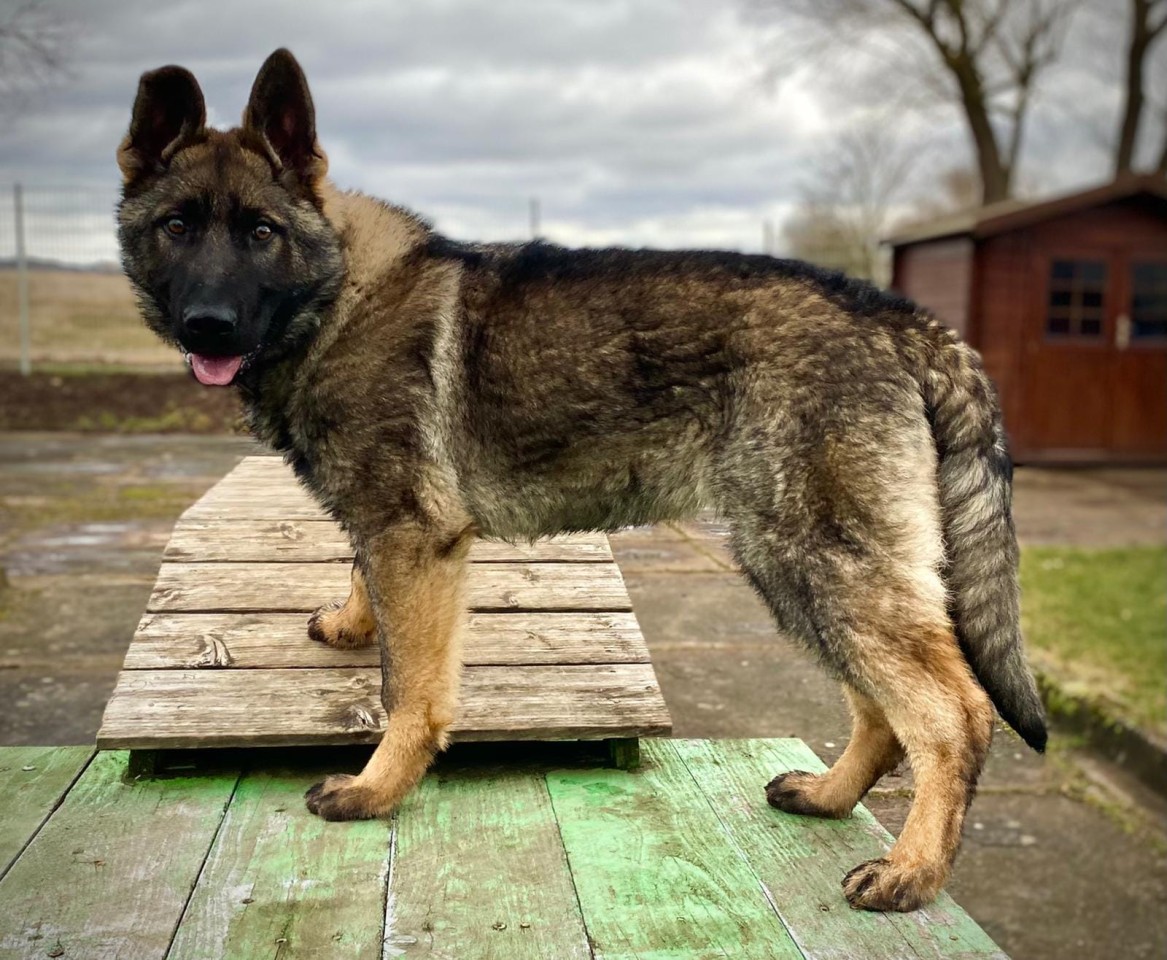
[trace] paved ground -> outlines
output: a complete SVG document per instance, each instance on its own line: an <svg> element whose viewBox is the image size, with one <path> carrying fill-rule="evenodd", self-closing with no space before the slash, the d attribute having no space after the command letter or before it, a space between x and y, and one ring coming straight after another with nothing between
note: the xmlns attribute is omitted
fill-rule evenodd
<svg viewBox="0 0 1167 960"><path fill-rule="evenodd" d="M1159 545L1167 541L1167 471L1155 469L1085 468L1076 469L1018 468L1015 475L1015 515L1019 538L1023 544L1087 546L1104 548L1137 545Z"/></svg>
<svg viewBox="0 0 1167 960"><path fill-rule="evenodd" d="M209 437L75 437L59 434L0 434L0 560L9 587L0 587L0 743L77 743L91 741L123 651L148 596L162 546L176 515L251 448L247 441ZM951 892L1016 960L1163 956L1167 936L1167 840L1165 804L1124 782L1109 765L1056 736L1049 759L1037 759L1008 733L999 734L969 825ZM621 534L613 541L680 736L801 736L828 761L839 755L848 735L848 720L836 688L803 653L776 636L763 607L733 571L715 522ZM1167 523L1166 472L1019 470L1017 477L1018 525L1023 541L1112 545L1162 541ZM903 824L911 775L887 778L869 804L894 833Z"/></svg>
<svg viewBox="0 0 1167 960"><path fill-rule="evenodd" d="M0 703L0 744L91 743L130 637L147 601L165 543L177 515L253 447L250 441L221 437L84 437L77 434L0 434L0 572L7 577L8 590L0 578Z"/></svg>

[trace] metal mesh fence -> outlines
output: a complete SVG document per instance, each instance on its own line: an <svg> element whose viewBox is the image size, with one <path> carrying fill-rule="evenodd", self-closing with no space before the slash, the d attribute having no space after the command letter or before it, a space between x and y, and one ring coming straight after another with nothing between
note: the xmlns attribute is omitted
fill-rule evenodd
<svg viewBox="0 0 1167 960"><path fill-rule="evenodd" d="M131 290L119 269L115 222L116 184L101 188L0 184L0 365L28 369L83 365L172 367L177 357L156 341L139 320Z"/></svg>

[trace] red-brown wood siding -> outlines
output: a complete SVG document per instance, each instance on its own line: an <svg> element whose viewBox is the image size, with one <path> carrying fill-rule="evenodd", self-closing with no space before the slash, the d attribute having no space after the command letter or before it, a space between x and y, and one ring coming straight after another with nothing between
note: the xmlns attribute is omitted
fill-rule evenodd
<svg viewBox="0 0 1167 960"><path fill-rule="evenodd" d="M973 243L968 237L961 237L927 242L896 249L893 265L892 287L934 313L939 319L965 337L969 336L969 303L973 258Z"/></svg>
<svg viewBox="0 0 1167 960"><path fill-rule="evenodd" d="M1076 243L1088 242L1120 246L1145 243L1162 243L1167 237L1167 202L1125 200L1048 220L1030 227L1036 246L1058 245L1069 239Z"/></svg>
<svg viewBox="0 0 1167 960"><path fill-rule="evenodd" d="M978 244L976 256L977 288L973 293L973 309L977 317L978 341L976 345L982 354L986 370L996 385L1000 395L1005 424L1014 451L1021 449L1025 441L1025 424L1022 406L1022 334L1028 310L1030 282L1029 238L1025 230L987 239Z"/></svg>
<svg viewBox="0 0 1167 960"><path fill-rule="evenodd" d="M1139 258L1167 257L1167 205L1154 201L1127 200L1057 217L1019 230L979 241L976 260L977 287L973 294L972 311L986 368L997 384L1014 452L1017 459L1120 460L1167 457L1167 349L1161 344L1134 344L1120 351L1115 345L1119 320L1129 308L1129 264ZM1107 316L1103 334L1096 342L1062 340L1045 335L1045 327L1050 263L1060 258L1104 260L1109 269Z"/></svg>
<svg viewBox="0 0 1167 960"><path fill-rule="evenodd" d="M987 371L997 385L1014 453L1018 460L1167 460L1167 346L1162 340L1121 343L1119 331L1130 308L1130 265L1135 262L1167 260L1167 202L1144 195L1062 215L977 241L947 239L924 241L895 250L892 286L932 310L982 352ZM1049 336L1045 327L1051 261L1062 258L1103 260L1108 264L1109 280L1103 334L1095 341Z"/></svg>

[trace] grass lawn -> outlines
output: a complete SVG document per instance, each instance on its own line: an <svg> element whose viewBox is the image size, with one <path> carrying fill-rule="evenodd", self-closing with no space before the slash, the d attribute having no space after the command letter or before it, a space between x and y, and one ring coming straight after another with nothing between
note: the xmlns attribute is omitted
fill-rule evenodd
<svg viewBox="0 0 1167 960"><path fill-rule="evenodd" d="M1034 546L1023 551L1021 567L1023 625L1032 662L1069 692L1104 701L1122 717L1144 728L1167 736L1167 548L1147 547L1101 550Z"/></svg>

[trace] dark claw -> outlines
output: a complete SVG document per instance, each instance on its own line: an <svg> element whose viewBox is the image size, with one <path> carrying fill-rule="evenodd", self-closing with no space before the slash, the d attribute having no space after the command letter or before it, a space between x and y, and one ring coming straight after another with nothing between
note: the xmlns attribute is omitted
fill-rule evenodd
<svg viewBox="0 0 1167 960"><path fill-rule="evenodd" d="M932 899L941 884L929 884L925 875L900 873L888 859L882 858L859 864L843 878L844 895L853 909L905 912L915 910Z"/></svg>
<svg viewBox="0 0 1167 960"><path fill-rule="evenodd" d="M867 891L875 880L877 874L873 868L877 865L886 864L887 860L879 859L860 864L847 873L843 881L844 888L860 873L864 874L858 884L847 889L847 898L852 901Z"/></svg>
<svg viewBox="0 0 1167 960"><path fill-rule="evenodd" d="M333 601L318 608L310 617L307 625L308 635L313 641L326 644L328 643L323 629L320 625L320 619L326 613L340 609L341 603L337 601Z"/></svg>
<svg viewBox="0 0 1167 960"><path fill-rule="evenodd" d="M775 777L766 787L767 802L773 807L787 813L806 816L829 817L838 816L823 809L810 798L803 787L805 783L814 779L815 775L805 771L790 771Z"/></svg>
<svg viewBox="0 0 1167 960"><path fill-rule="evenodd" d="M332 775L311 787L305 794L306 805L310 812L330 821L343 821L372 818L378 814L372 805L373 795L368 789L353 784L356 778L350 775Z"/></svg>

